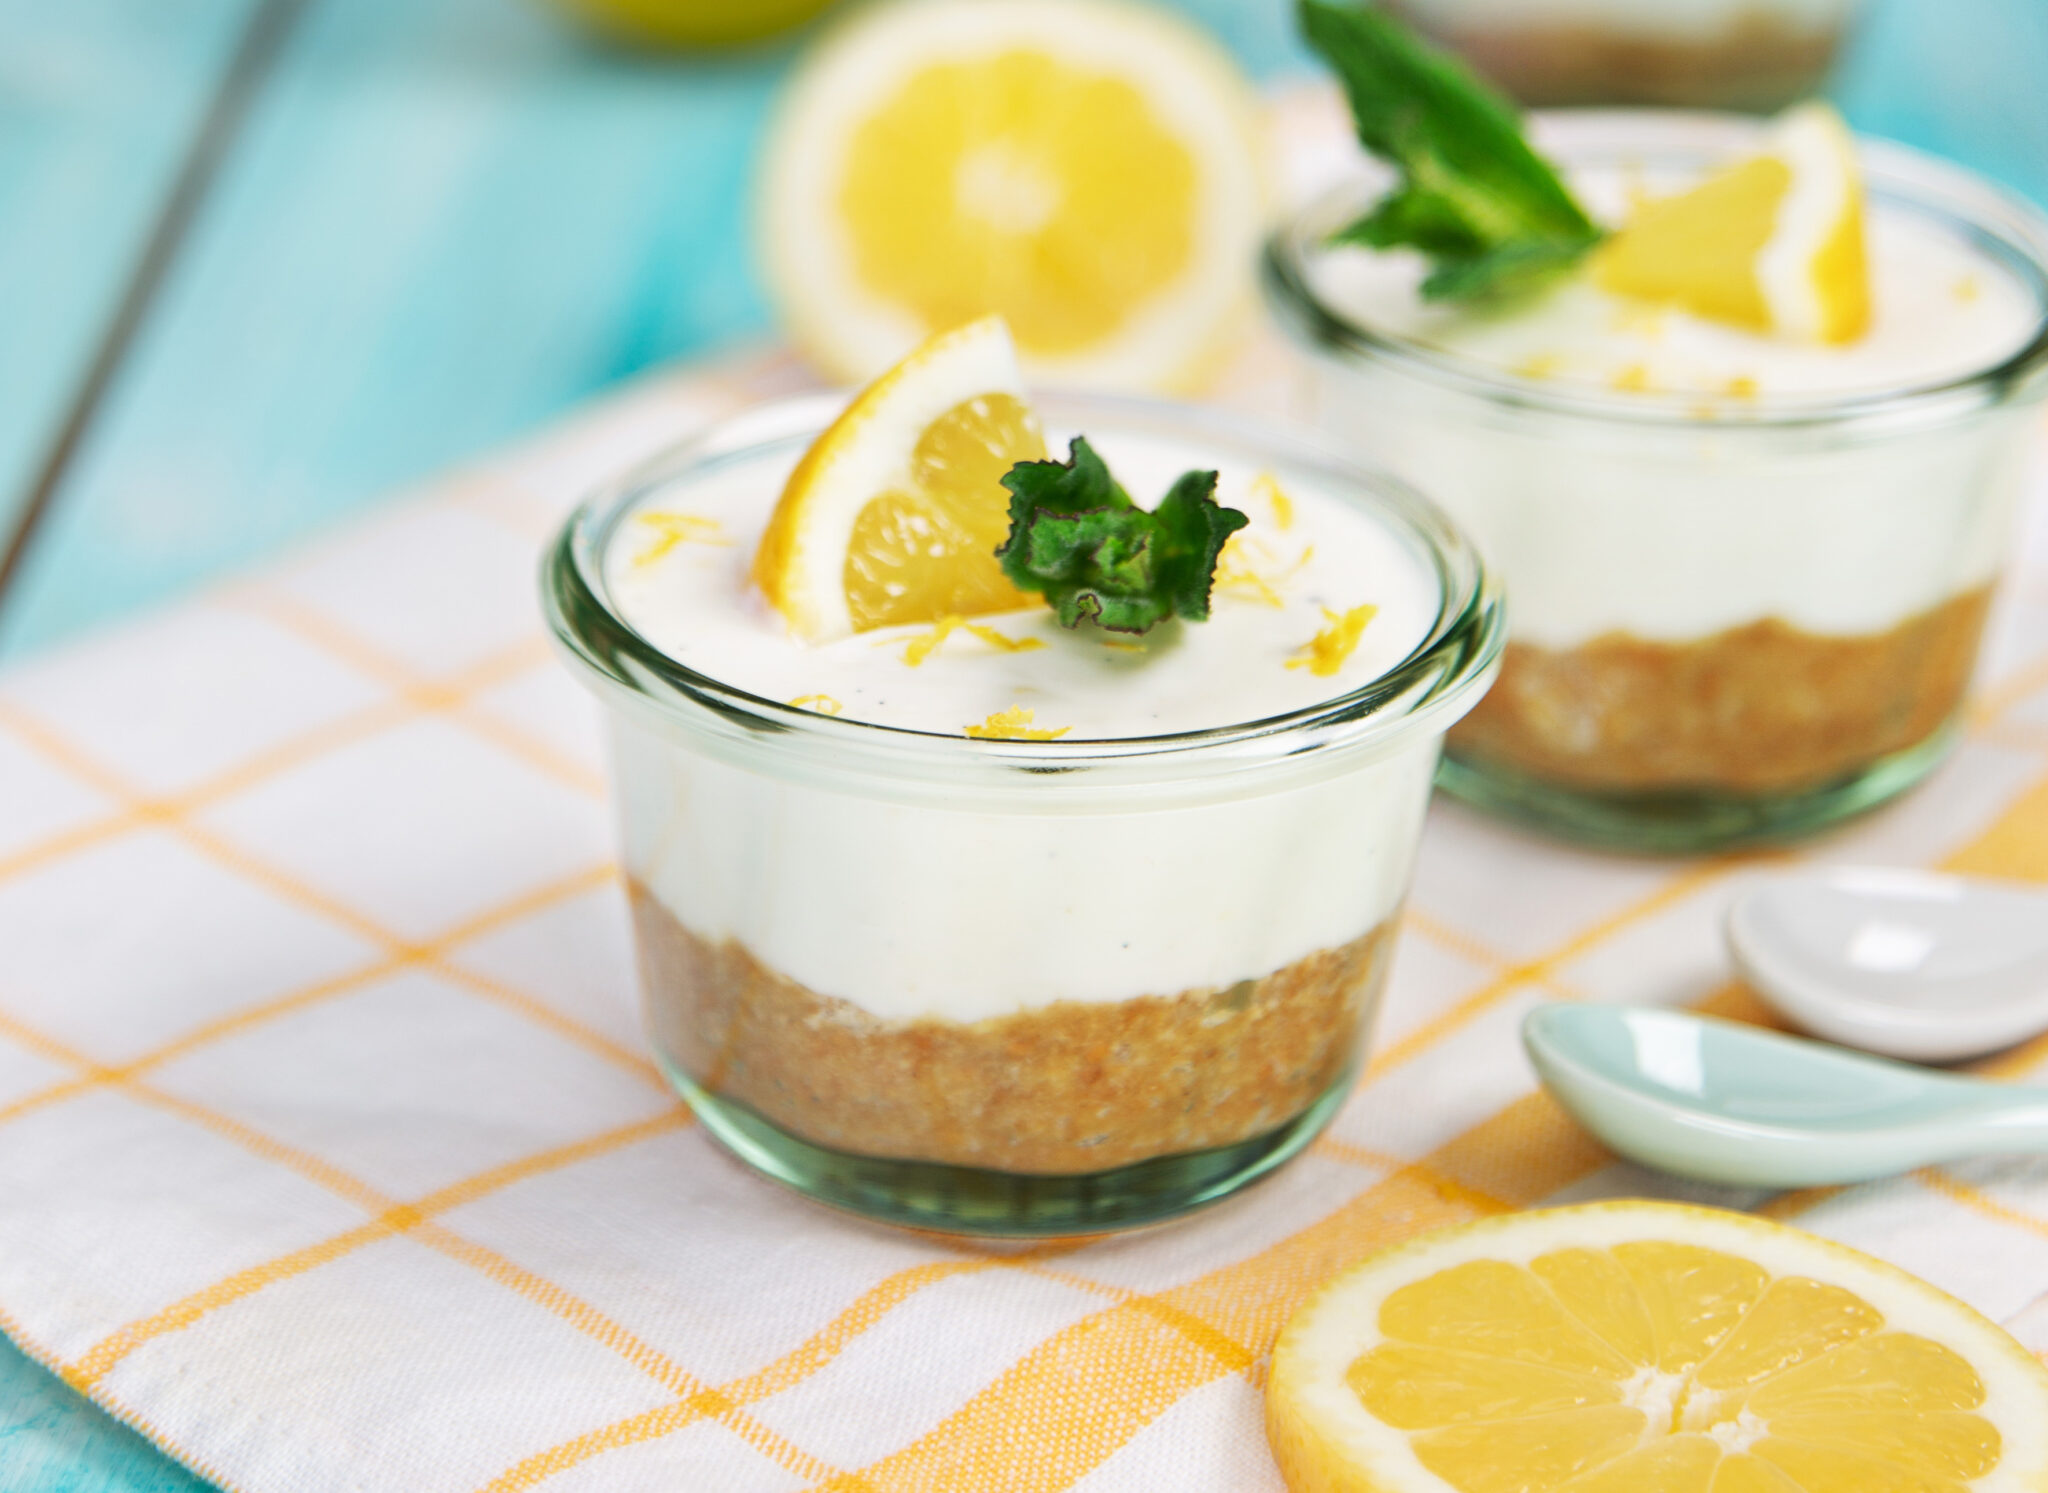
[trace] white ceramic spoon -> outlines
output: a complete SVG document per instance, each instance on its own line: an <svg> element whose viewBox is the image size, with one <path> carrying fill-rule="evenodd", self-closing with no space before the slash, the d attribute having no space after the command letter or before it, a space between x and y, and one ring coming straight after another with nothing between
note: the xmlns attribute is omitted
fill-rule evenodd
<svg viewBox="0 0 2048 1493"><path fill-rule="evenodd" d="M1820 868L1764 877L1736 901L1726 923L1727 942L1736 967L1757 992L1806 1031L1884 1055L1920 1061L1952 1061L2001 1049L2048 1028L2048 896L1976 879L1911 871L1846 868Z"/></svg>
<svg viewBox="0 0 2048 1493"><path fill-rule="evenodd" d="M2048 1089L2018 1087L1935 1073L1756 1028L1667 1010L1554 1003L1532 1011L1522 1026L1525 1048L1545 1085L1561 1104L1612 1150L1650 1166L1698 1180L1779 1188L1856 1182L1976 1154L2048 1152Z"/></svg>

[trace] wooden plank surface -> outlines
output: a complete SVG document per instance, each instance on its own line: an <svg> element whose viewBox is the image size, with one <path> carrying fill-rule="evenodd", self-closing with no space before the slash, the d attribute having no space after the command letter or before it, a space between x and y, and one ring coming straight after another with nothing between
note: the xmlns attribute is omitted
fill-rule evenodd
<svg viewBox="0 0 2048 1493"><path fill-rule="evenodd" d="M0 1487L11 1493L203 1493L209 1485L161 1454L139 1435L114 1421L47 1372L4 1344L0 1344Z"/></svg>
<svg viewBox="0 0 2048 1493"><path fill-rule="evenodd" d="M721 63L662 65L597 48L525 0L319 0L304 17L158 299L6 610L7 645L32 646L116 611L145 605L277 548L381 492L518 433L591 390L650 363L760 328L766 318L736 233L753 139L781 57L772 52Z"/></svg>
<svg viewBox="0 0 2048 1493"><path fill-rule="evenodd" d="M141 257L145 241L256 5L249 0L0 0L0 549Z"/></svg>

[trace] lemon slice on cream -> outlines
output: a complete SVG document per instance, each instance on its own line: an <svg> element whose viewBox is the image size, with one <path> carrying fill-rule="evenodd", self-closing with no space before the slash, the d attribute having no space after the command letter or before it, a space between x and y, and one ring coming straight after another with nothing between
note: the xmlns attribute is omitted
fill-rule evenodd
<svg viewBox="0 0 2048 1493"><path fill-rule="evenodd" d="M790 476L754 557L752 577L797 635L817 643L884 626L930 623L1038 605L1005 578L993 552L1009 535L1009 495L1000 480L1015 462L1045 457L1043 435L1027 402L1011 338L1000 318L989 317L932 337L863 391L809 449Z"/></svg>
<svg viewBox="0 0 2048 1493"><path fill-rule="evenodd" d="M1612 293L1680 307L1702 317L1807 341L1845 343L1859 338L1870 322L1870 294L1865 245L1863 193L1851 135L1839 116L1826 104L1808 103L1789 110L1770 125L1762 152L1724 168L1684 194L1648 202L1599 249L1592 266L1595 283Z"/></svg>

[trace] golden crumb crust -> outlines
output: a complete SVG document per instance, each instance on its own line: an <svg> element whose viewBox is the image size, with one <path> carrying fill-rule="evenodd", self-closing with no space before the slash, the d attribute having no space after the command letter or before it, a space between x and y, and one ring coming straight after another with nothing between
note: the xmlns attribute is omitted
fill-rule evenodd
<svg viewBox="0 0 2048 1493"><path fill-rule="evenodd" d="M1497 684L1448 736L1449 750L1465 760L1494 764L1556 784L1593 791L1707 790L1739 794L1787 793L1818 787L1927 739L1955 713L1967 689L1992 593L1988 586L1957 596L1882 633L1850 636L1814 635L1772 618L1683 643L1651 642L1626 633L1610 633L1567 651L1510 642Z"/></svg>
<svg viewBox="0 0 2048 1493"><path fill-rule="evenodd" d="M844 1152L1034 1174L1090 1173L1248 1140L1293 1120L1342 1079L1353 1064L1385 975L1392 941L1389 923L1263 976L1225 987L1106 1003L1061 1002L976 1023L881 1020L849 1001L819 994L767 967L737 941L709 942L690 931L637 881L630 891L650 1034L662 1053L694 1081L813 1144Z"/></svg>

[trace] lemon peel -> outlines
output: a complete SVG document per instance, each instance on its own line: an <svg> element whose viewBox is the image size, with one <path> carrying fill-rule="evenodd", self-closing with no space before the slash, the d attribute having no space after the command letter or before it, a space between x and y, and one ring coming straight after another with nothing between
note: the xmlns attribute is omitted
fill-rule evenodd
<svg viewBox="0 0 2048 1493"><path fill-rule="evenodd" d="M655 538L649 546L633 558L635 567L654 564L682 544L695 543L727 548L734 542L725 536L721 522L706 516L657 511L637 514L637 521L655 531Z"/></svg>
<svg viewBox="0 0 2048 1493"><path fill-rule="evenodd" d="M1284 590L1309 563L1315 553L1313 544L1305 545L1292 561L1283 560L1269 544L1252 536L1249 531L1241 531L1228 541L1219 557L1212 584L1214 592L1240 597L1276 608L1285 606Z"/></svg>
<svg viewBox="0 0 2048 1493"><path fill-rule="evenodd" d="M830 716L837 716L843 713L844 707L842 703L828 694L808 694L791 699L788 703L792 708L809 709L819 714Z"/></svg>
<svg viewBox="0 0 2048 1493"><path fill-rule="evenodd" d="M966 736L977 739L1032 741L1051 741L1066 735L1072 728L1047 729L1034 727L1035 712L1019 705L990 714L983 723L966 725L963 729Z"/></svg>
<svg viewBox="0 0 2048 1493"><path fill-rule="evenodd" d="M956 613L938 618L927 633L907 640L901 660L910 667L920 667L955 631L963 631L999 650L1012 653L1031 651L1045 647L1043 640L1035 637L1012 638L988 626L971 622ZM897 640L885 640L886 645Z"/></svg>
<svg viewBox="0 0 2048 1493"><path fill-rule="evenodd" d="M1265 500L1273 515L1275 528L1283 532L1291 529L1294 521L1294 506L1291 498L1272 473L1262 473L1256 477L1251 485L1252 496Z"/></svg>
<svg viewBox="0 0 2048 1493"><path fill-rule="evenodd" d="M1338 674L1358 644L1365 628L1378 612L1377 605L1365 604L1340 613L1324 607L1324 615L1330 624L1297 650L1286 666L1291 669L1304 668L1318 676L1329 677Z"/></svg>

